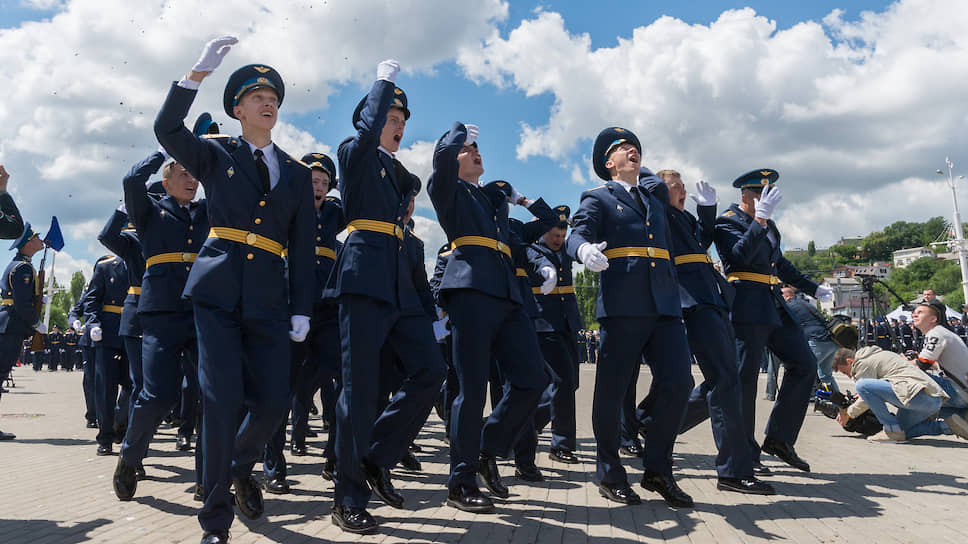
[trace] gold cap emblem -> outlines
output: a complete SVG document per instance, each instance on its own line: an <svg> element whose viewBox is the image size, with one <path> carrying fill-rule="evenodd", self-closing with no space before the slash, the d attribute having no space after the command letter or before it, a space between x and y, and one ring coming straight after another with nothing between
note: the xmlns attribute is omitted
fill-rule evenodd
<svg viewBox="0 0 968 544"><path fill-rule="evenodd" d="M270 68L262 66L255 66L254 69L258 72L264 74L271 70L270 69Z"/></svg>

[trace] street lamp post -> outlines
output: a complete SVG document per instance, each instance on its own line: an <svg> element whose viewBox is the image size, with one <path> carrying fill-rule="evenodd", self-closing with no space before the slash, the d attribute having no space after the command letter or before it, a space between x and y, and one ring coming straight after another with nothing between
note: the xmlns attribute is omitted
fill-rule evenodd
<svg viewBox="0 0 968 544"><path fill-rule="evenodd" d="M963 292L965 303L968 303L968 248L965 247L965 242L956 191L955 179L953 176L953 162L947 157L945 158L947 171L946 181L951 191L954 210L954 221L955 243L961 271ZM936 171L939 175L945 176L945 172L940 169ZM964 176L958 176L958 179L964 179Z"/></svg>

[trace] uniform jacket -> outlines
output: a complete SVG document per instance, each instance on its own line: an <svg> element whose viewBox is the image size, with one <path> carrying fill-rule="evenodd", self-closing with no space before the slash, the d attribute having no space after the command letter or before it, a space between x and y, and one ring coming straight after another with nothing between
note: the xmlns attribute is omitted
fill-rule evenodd
<svg viewBox="0 0 968 544"><path fill-rule="evenodd" d="M54 351L59 350L64 347L64 337L62 333L58 332L51 332L47 335L47 339L49 342L49 347Z"/></svg>
<svg viewBox="0 0 968 544"><path fill-rule="evenodd" d="M746 214L737 204L733 204L717 218L715 225L715 243L723 264L724 272L728 280L731 273L749 272L770 276L777 276L783 281L811 295L815 295L818 286L783 257L780 248L780 233L771 219L765 228ZM790 313L780 294L780 285L741 280L729 282L737 289L732 310L733 323L781 325L780 312ZM767 239L770 231L776 239L776 246Z"/></svg>
<svg viewBox="0 0 968 544"><path fill-rule="evenodd" d="M173 197L167 196L157 199L148 194L145 182L163 164L164 158L159 151L132 167L123 180L125 203L128 213L141 241L143 263L155 256L166 254L199 254L209 230L206 200L202 200L190 203L187 209L179 205ZM157 263L144 269L138 306L139 313L191 311L191 303L182 297L193 263L184 259L180 262Z"/></svg>
<svg viewBox="0 0 968 544"><path fill-rule="evenodd" d="M428 182L428 191L440 224L450 242L465 236L474 236L495 240L507 246L511 243L508 216L508 202L505 194L499 191L486 192L480 187L459 178L457 155L466 140L466 127L460 123L456 123L441 139L435 149L433 163L434 170ZM445 256L446 261L439 285L439 300L445 308L448 290L473 289L497 298L506 299L518 304L524 303L512 258L497 250L477 245L460 245Z"/></svg>
<svg viewBox="0 0 968 544"><path fill-rule="evenodd" d="M137 314L139 295L137 291L141 286L141 282L145 267L145 262L140 241L136 231L124 228L128 222L128 215L117 209L102 230L98 237L99 241L109 250L120 257L124 261L128 276L129 290L124 302L119 331L120 336L140 337L143 333Z"/></svg>
<svg viewBox="0 0 968 544"><path fill-rule="evenodd" d="M639 208L632 195L622 185L609 180L604 185L583 192L579 208L573 217L572 231L567 240L567 254L577 260L577 250L585 243L608 242L605 251L633 247L650 247L669 251L671 235L663 202L647 190L640 191L645 210ZM670 259L631 256L609 258L609 267L600 273L600 284L596 313L597 318L617 317L680 316L681 312L676 272Z"/></svg>
<svg viewBox="0 0 968 544"><path fill-rule="evenodd" d="M5 191L0 191L0 239L17 239L24 230L24 223L21 215L11 195Z"/></svg>
<svg viewBox="0 0 968 544"><path fill-rule="evenodd" d="M108 347L119 349L123 347L119 333L121 317L120 311L113 311L112 307L121 308L127 295L128 287L127 271L124 262L116 256L103 257L96 263L88 289L83 300L85 326L87 330L96 326L101 327L102 333L101 344Z"/></svg>
<svg viewBox="0 0 968 544"><path fill-rule="evenodd" d="M38 296L36 279L36 275L30 259L25 255L18 253L7 267L0 281L0 292L4 300L12 300L13 304L3 304L0 308L0 333L27 337L33 334L34 326L40 319L34 308L34 302Z"/></svg>
<svg viewBox="0 0 968 544"><path fill-rule="evenodd" d="M436 313L434 296L431 290L424 263L425 255L425 249L424 242L412 232L409 227L405 230L404 247L411 269L410 273L421 303L419 313L424 314L432 320L436 320Z"/></svg>
<svg viewBox="0 0 968 544"><path fill-rule="evenodd" d="M557 288L573 287L572 265L573 261L567 254L564 247L556 252L549 249L542 238L527 247L527 254L529 261L529 279L539 311L534 321L536 332L559 332L573 334L584 327L578 307L576 293L556 293L544 295L534 289L540 289L545 280L538 271L542 266L550 266L555 269L558 277Z"/></svg>
<svg viewBox="0 0 968 544"><path fill-rule="evenodd" d="M68 316L68 323L72 325L77 320L84 321L84 300L89 289L90 285L88 283L78 299L73 306ZM82 347L91 347L92 343L90 337L90 326L85 326L82 333L79 334L78 345Z"/></svg>
<svg viewBox="0 0 968 544"><path fill-rule="evenodd" d="M532 276L536 275L540 276L529 259L528 250L531 244L537 240L558 223L557 214L540 198L527 209L538 219L535 221L523 222L514 218L509 218L510 246L515 268L515 273L523 301L525 313L533 319L539 316L540 312L532 286Z"/></svg>
<svg viewBox="0 0 968 544"><path fill-rule="evenodd" d="M336 238L338 233L345 229L346 221L343 214L341 202L338 198L330 196L326 198L315 214L316 220L316 235L315 242L317 249L315 261L315 275L316 281L314 295L314 302L318 304L323 302L325 289L329 278L337 260L329 257L333 255L338 256L342 249L342 244ZM320 253L327 253L321 256Z"/></svg>
<svg viewBox="0 0 968 544"><path fill-rule="evenodd" d="M209 224L213 227L225 227L266 238L286 247L288 258L288 298L286 264L281 256L245 243L212 237L205 239L188 277L184 292L192 301L230 311L241 310L243 318L266 319L286 319L291 315L311 316L314 281L314 211L310 170L276 146L275 151L280 171L279 181L268 195L264 194L250 146L242 138L222 137L197 137L183 124L196 92L174 84L155 122L155 136L174 159L187 169L204 186ZM144 311L157 307L144 290L139 310ZM197 221L195 215L180 214L186 228ZM190 244L186 233L177 241L193 247L199 242L193 235ZM143 240L145 250L149 252L149 240ZM167 210L157 207L153 213ZM136 214L129 205L129 213Z"/></svg>

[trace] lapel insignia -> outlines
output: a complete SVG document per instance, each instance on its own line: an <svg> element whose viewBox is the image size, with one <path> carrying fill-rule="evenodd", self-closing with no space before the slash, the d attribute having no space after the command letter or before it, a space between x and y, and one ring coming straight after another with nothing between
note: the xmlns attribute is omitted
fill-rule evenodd
<svg viewBox="0 0 968 544"><path fill-rule="evenodd" d="M616 206L616 207L619 212L623 211L623 208L620 204Z"/></svg>
<svg viewBox="0 0 968 544"><path fill-rule="evenodd" d="M114 278L112 277L113 278L109 278L109 282L112 283L114 282Z"/></svg>
<svg viewBox="0 0 968 544"><path fill-rule="evenodd" d="M25 284L29 284L31 280L31 278L30 276L26 276L25 278L24 276L24 282Z"/></svg>
<svg viewBox="0 0 968 544"><path fill-rule="evenodd" d="M381 178L383 178L387 175L386 174L385 168L381 168L380 174Z"/></svg>
<svg viewBox="0 0 968 544"><path fill-rule="evenodd" d="M226 172L227 176L230 178L234 176L234 167L229 167Z"/></svg>

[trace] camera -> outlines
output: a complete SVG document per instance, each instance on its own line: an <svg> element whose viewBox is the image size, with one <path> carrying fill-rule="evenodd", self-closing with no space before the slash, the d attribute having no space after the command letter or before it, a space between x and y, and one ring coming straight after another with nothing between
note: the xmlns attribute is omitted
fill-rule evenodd
<svg viewBox="0 0 968 544"><path fill-rule="evenodd" d="M840 411L846 409L859 399L848 390L844 393L822 389L817 389L814 404L814 411L819 412L831 419L836 419ZM844 427L848 432L855 432L868 437L881 431L883 426L869 409L856 418L851 418Z"/></svg>

